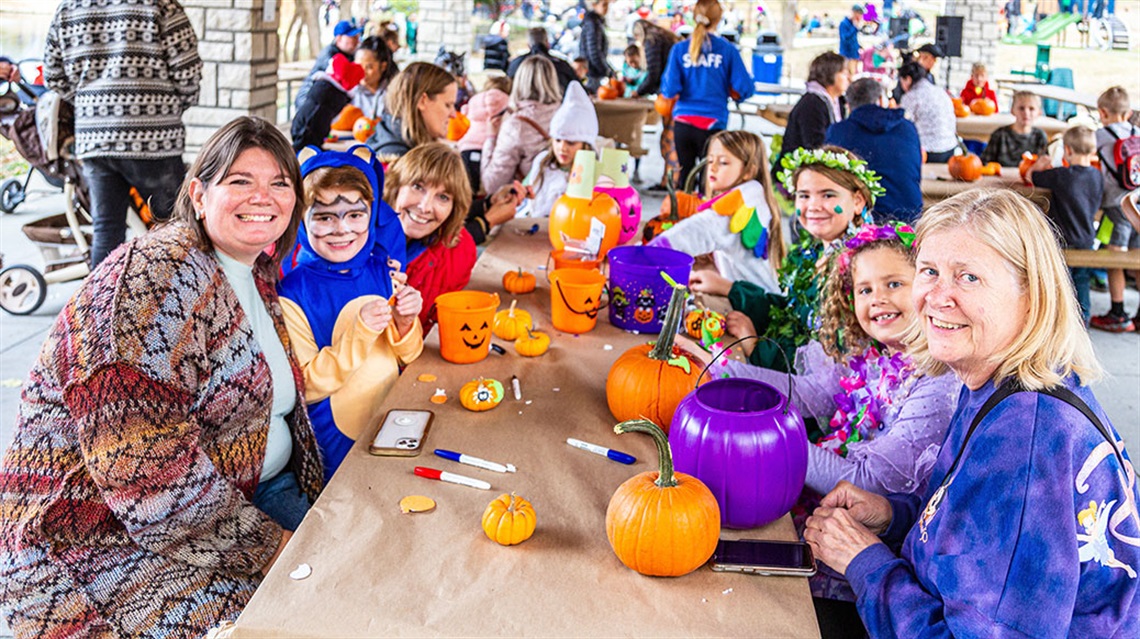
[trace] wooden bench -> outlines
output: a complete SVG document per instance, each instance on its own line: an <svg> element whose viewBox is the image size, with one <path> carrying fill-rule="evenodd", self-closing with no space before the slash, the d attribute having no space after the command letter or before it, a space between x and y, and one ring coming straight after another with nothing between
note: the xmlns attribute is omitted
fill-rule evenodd
<svg viewBox="0 0 1140 639"><path fill-rule="evenodd" d="M1140 270L1140 248L1127 251L1066 249L1064 254L1067 265L1073 268L1095 268Z"/></svg>

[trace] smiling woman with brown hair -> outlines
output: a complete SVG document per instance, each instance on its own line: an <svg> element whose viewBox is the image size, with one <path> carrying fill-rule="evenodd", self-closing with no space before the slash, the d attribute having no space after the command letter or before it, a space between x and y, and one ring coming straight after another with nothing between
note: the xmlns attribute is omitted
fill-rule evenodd
<svg viewBox="0 0 1140 639"><path fill-rule="evenodd" d="M323 486L320 461L302 398L301 381L273 286L280 260L292 246L302 205L300 173L288 140L268 121L243 116L222 127L207 141L183 183L171 222L118 248L94 271L61 312L24 389L16 435L0 470L0 596L16 637L201 635L220 620L238 615ZM263 252L273 245L275 259Z"/></svg>

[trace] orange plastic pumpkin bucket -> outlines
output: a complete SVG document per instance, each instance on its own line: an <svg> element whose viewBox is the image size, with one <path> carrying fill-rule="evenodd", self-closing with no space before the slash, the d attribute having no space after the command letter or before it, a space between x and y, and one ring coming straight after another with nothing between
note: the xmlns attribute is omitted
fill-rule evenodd
<svg viewBox="0 0 1140 639"><path fill-rule="evenodd" d="M601 299L606 279L599 270L569 269L557 269L550 273L552 302L551 306L552 324L556 329L567 333L578 334L588 332L595 327L599 310L602 308Z"/></svg>
<svg viewBox="0 0 1140 639"><path fill-rule="evenodd" d="M458 291L439 295L435 301L438 318L440 341L440 355L447 361L458 364L466 364L479 362L487 356L491 343L491 331L494 315L501 303L498 294L475 291Z"/></svg>
<svg viewBox="0 0 1140 639"><path fill-rule="evenodd" d="M549 282L551 275L554 271L566 269L587 270L596 270L601 271L604 262L604 258L591 259L575 259L575 253L567 254L565 250L553 250L549 255L547 262L547 278Z"/></svg>

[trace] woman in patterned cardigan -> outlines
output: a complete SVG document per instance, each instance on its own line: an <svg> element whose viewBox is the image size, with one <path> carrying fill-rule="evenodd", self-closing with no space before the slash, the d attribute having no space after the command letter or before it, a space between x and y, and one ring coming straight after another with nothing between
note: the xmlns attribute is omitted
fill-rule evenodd
<svg viewBox="0 0 1140 639"><path fill-rule="evenodd" d="M24 390L16 436L0 467L0 596L17 637L112 636L200 636L221 620L235 618L279 554L303 513L322 488L322 470L304 404L300 376L290 346L273 282L279 266L262 251L272 244L280 257L293 245L302 203L300 173L288 141L267 121L242 117L221 128L204 146L180 191L173 222L115 250L61 311Z"/></svg>

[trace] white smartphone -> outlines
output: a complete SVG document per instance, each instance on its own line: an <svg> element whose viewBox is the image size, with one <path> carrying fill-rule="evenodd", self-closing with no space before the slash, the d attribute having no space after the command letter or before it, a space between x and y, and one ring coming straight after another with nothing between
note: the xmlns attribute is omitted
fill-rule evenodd
<svg viewBox="0 0 1140 639"><path fill-rule="evenodd" d="M405 410L393 409L388 412L369 447L369 452L374 455L389 456L418 456L421 451L434 417L433 411L427 410Z"/></svg>
<svg viewBox="0 0 1140 639"><path fill-rule="evenodd" d="M712 559L712 570L722 572L738 572L762 575L785 576L801 576L810 577L816 573L815 561L809 546L803 542L790 542L755 540L722 540L718 544Z"/></svg>

